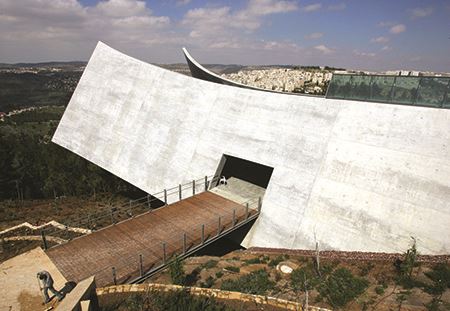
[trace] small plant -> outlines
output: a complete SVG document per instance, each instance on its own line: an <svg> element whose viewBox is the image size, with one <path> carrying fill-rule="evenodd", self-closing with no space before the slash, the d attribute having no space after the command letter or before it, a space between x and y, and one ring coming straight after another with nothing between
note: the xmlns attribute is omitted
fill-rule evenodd
<svg viewBox="0 0 450 311"><path fill-rule="evenodd" d="M268 266L270 267L274 267L278 265L278 264L284 260L284 257L282 256L277 256L277 257L269 261Z"/></svg>
<svg viewBox="0 0 450 311"><path fill-rule="evenodd" d="M182 260L178 257L176 257L174 261L169 265L169 271L172 283L178 285L184 285L186 278L186 277Z"/></svg>
<svg viewBox="0 0 450 311"><path fill-rule="evenodd" d="M378 286L375 287L375 291L377 295L383 295L385 291L385 290L383 286L378 285Z"/></svg>
<svg viewBox="0 0 450 311"><path fill-rule="evenodd" d="M264 295L270 290L274 289L275 283L269 279L269 274L264 270L258 270L246 275L245 275L235 280L225 280L222 284L221 289L223 290L236 291L244 293L260 295Z"/></svg>
<svg viewBox="0 0 450 311"><path fill-rule="evenodd" d="M308 266L304 267L302 267L294 270L290 275L291 279L291 284L294 289L298 291L312 290L313 289L320 283L320 279L317 275L312 267ZM305 282L307 282L306 289L305 286Z"/></svg>
<svg viewBox="0 0 450 311"><path fill-rule="evenodd" d="M238 273L240 272L240 268L238 267L232 266L229 266L225 267L225 271L226 270L233 272Z"/></svg>
<svg viewBox="0 0 450 311"><path fill-rule="evenodd" d="M318 287L320 295L324 297L333 307L342 307L362 294L366 289L369 283L366 279L354 277L350 271L344 268L340 268L335 271L322 283Z"/></svg>
<svg viewBox="0 0 450 311"><path fill-rule="evenodd" d="M223 276L223 272L221 271L219 271L215 273L217 279L218 277L218 279L221 278Z"/></svg>
<svg viewBox="0 0 450 311"><path fill-rule="evenodd" d="M200 283L200 287L205 288L210 288L214 285L215 279L211 276L209 276L205 281Z"/></svg>
<svg viewBox="0 0 450 311"><path fill-rule="evenodd" d="M210 260L208 261L201 266L202 268L209 269L213 268L217 266L218 262L217 260Z"/></svg>
<svg viewBox="0 0 450 311"><path fill-rule="evenodd" d="M261 259L259 258L251 258L253 259L249 259L244 261L246 265L253 264L258 264L262 263Z"/></svg>
<svg viewBox="0 0 450 311"><path fill-rule="evenodd" d="M362 266L360 273L360 276L365 276L376 266L371 262L369 262Z"/></svg>
<svg viewBox="0 0 450 311"><path fill-rule="evenodd" d="M415 238L412 237L413 243L409 249L407 251L404 256L404 260L403 261L399 263L398 268L400 275L406 277L404 276L411 278L413 269L417 264L417 258L419 254L417 251Z"/></svg>
<svg viewBox="0 0 450 311"><path fill-rule="evenodd" d="M430 311L440 311L439 306L442 305L442 300L439 299L435 297L433 297L431 301L426 304L425 305L426 309Z"/></svg>
<svg viewBox="0 0 450 311"><path fill-rule="evenodd" d="M432 295L438 296L443 294L447 288L450 288L450 265L442 263L434 266L431 271L425 273L426 276L433 281L433 285L425 285L424 290L428 293Z"/></svg>

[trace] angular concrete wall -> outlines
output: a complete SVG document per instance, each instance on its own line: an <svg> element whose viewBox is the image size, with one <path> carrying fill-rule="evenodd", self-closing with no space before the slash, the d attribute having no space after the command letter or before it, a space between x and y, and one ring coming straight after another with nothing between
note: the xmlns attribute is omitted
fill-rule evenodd
<svg viewBox="0 0 450 311"><path fill-rule="evenodd" d="M313 248L317 240L323 249L393 252L402 252L410 245L410 235L418 239L419 251L425 254L442 254L450 252L450 133L450 110L403 106L276 94L210 83L165 70L129 57L99 42L52 140L146 191L152 193L171 185L214 173L223 153L275 167L264 200L261 215L244 241L243 246L290 248Z"/></svg>

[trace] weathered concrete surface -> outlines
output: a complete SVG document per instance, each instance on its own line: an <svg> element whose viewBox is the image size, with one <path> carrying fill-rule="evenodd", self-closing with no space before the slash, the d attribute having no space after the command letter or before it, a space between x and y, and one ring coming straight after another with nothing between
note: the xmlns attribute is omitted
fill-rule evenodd
<svg viewBox="0 0 450 311"><path fill-rule="evenodd" d="M54 281L54 287L58 290L64 287L66 280L42 249L38 247L25 253L10 259L0 264L0 310L19 311L29 311L44 310L46 307L42 305L43 297L39 289L38 281L36 276L39 271L45 270L50 273Z"/></svg>
<svg viewBox="0 0 450 311"><path fill-rule="evenodd" d="M417 237L419 251L425 254L441 254L450 252L450 126L450 110L274 94L215 84L187 77L131 58L99 43L93 54L54 136L53 141L97 164L144 190L151 193L178 182L185 182L215 172L222 155L226 154L275 167L265 196L261 215L244 241L243 246L289 248L313 248L317 239L322 249L403 252L410 245L410 236Z"/></svg>
<svg viewBox="0 0 450 311"><path fill-rule="evenodd" d="M245 204L249 202L250 208L257 208L258 199L264 197L265 189L261 187L237 178L232 177L227 180L227 184L221 184L209 190L209 191L214 193L225 198L240 204Z"/></svg>
<svg viewBox="0 0 450 311"><path fill-rule="evenodd" d="M96 291L96 285L94 275L78 283L74 289L69 293L66 296L58 306L56 310L59 311L83 311L82 305L82 301L93 301L92 304L98 306L97 296Z"/></svg>

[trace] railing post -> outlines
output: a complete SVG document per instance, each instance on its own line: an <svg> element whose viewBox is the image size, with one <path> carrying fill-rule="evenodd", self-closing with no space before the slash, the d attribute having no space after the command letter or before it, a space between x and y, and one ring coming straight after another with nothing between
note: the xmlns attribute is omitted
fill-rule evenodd
<svg viewBox="0 0 450 311"><path fill-rule="evenodd" d="M219 215L218 220L218 231L217 235L219 236L221 232L221 228L222 230L221 225L221 218Z"/></svg>
<svg viewBox="0 0 450 311"><path fill-rule="evenodd" d="M128 211L129 217L133 217L132 208L132 200L129 200L129 213Z"/></svg>
<svg viewBox="0 0 450 311"><path fill-rule="evenodd" d="M248 219L249 215L249 204L247 201L246 206L246 219Z"/></svg>
<svg viewBox="0 0 450 311"><path fill-rule="evenodd" d="M179 199L181 202L182 198L182 187L180 183L178 187L179 191Z"/></svg>
<svg viewBox="0 0 450 311"><path fill-rule="evenodd" d="M42 230L41 233L42 240L43 242L44 250L47 250L48 248L47 241L46 239L44 230Z"/></svg>
<svg viewBox="0 0 450 311"><path fill-rule="evenodd" d="M164 200L166 206L167 204L167 191L168 190L164 189Z"/></svg>
<svg viewBox="0 0 450 311"><path fill-rule="evenodd" d="M142 278L143 274L143 256L141 253L139 256L139 269L140 275Z"/></svg>
<svg viewBox="0 0 450 311"><path fill-rule="evenodd" d="M166 243L164 242L162 243L163 253L163 264L167 263L166 262L166 257L167 259L166 254Z"/></svg>
<svg viewBox="0 0 450 311"><path fill-rule="evenodd" d="M147 194L147 205L149 209L151 209L151 205L150 196L151 195Z"/></svg>
<svg viewBox="0 0 450 311"><path fill-rule="evenodd" d="M183 254L185 254L187 250L187 239L186 232L184 232L183 237Z"/></svg>
<svg viewBox="0 0 450 311"><path fill-rule="evenodd" d="M233 217L232 226L234 227L236 223L236 211L234 208L233 213Z"/></svg>
<svg viewBox="0 0 450 311"><path fill-rule="evenodd" d="M195 180L193 180L192 183L193 195L195 195Z"/></svg>
<svg viewBox="0 0 450 311"><path fill-rule="evenodd" d="M205 189L205 193L208 189L208 178L209 177L205 176L204 183Z"/></svg>
<svg viewBox="0 0 450 311"><path fill-rule="evenodd" d="M258 213L262 212L261 211L261 208L262 204L261 197L258 197Z"/></svg>
<svg viewBox="0 0 450 311"><path fill-rule="evenodd" d="M204 228L205 230L205 226L206 225L202 224L201 237L201 244L203 245L205 241L205 232Z"/></svg>
<svg viewBox="0 0 450 311"><path fill-rule="evenodd" d="M115 267L112 267L112 271L113 281L114 285L117 285L116 271Z"/></svg>
<svg viewBox="0 0 450 311"><path fill-rule="evenodd" d="M110 211L111 219L111 223L114 224L115 224L114 216L113 212L113 208L111 208Z"/></svg>

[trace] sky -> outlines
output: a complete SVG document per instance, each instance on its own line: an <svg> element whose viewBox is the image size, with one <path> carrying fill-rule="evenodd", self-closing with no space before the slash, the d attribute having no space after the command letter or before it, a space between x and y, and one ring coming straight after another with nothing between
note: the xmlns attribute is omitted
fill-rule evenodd
<svg viewBox="0 0 450 311"><path fill-rule="evenodd" d="M273 64L316 65L383 71L400 69L445 72L450 72L450 0L345 0L341 1L265 0L238 0L232 1L210 0L165 0L159 1L117 0L0 0L0 63L88 60L97 42L101 41L122 52L147 62L156 63L185 63L181 49L185 46L200 63L256 65Z"/></svg>

